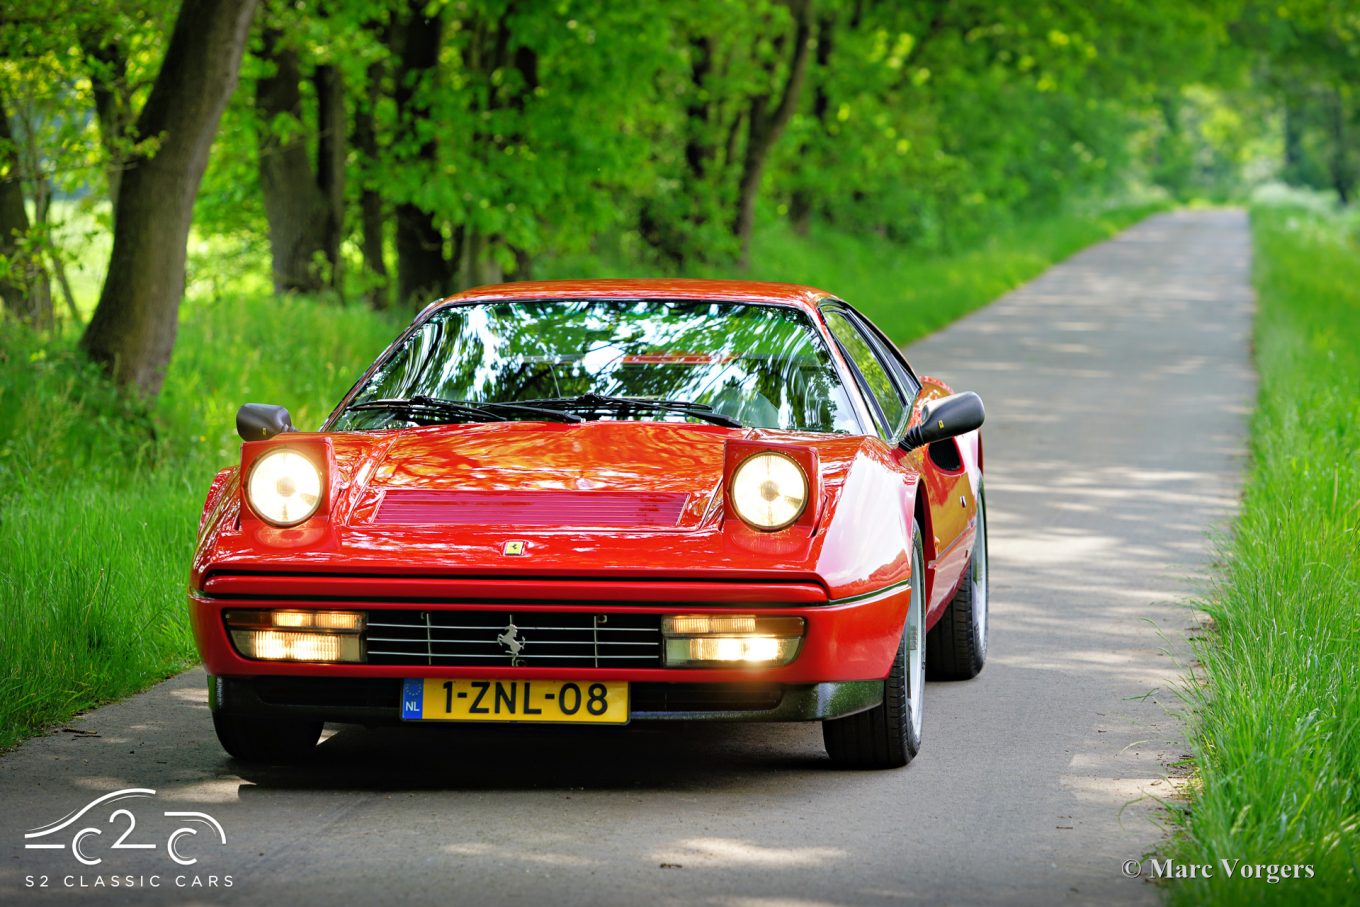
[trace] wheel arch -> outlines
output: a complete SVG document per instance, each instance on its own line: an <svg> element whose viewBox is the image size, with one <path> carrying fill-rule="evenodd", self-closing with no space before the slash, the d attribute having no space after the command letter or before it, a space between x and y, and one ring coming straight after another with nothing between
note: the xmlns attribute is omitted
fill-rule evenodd
<svg viewBox="0 0 1360 907"><path fill-rule="evenodd" d="M929 611L930 594L933 589L933 564L936 557L936 546L932 520L925 490L919 477L913 482L912 495L914 499L913 512L917 524L922 535L923 555L926 565L926 578L925 599L927 611Z"/></svg>

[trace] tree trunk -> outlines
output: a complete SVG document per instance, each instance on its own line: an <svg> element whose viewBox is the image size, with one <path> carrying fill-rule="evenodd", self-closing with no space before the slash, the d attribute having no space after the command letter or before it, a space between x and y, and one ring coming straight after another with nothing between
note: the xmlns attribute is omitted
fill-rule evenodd
<svg viewBox="0 0 1360 907"><path fill-rule="evenodd" d="M317 266L318 257L333 262L328 253L328 206L310 162L307 146L296 125L301 119L300 71L296 51L281 45L283 34L270 28L264 32L261 58L273 64L274 72L256 82L256 108L262 122L258 152L261 187L269 232L275 292L317 292L326 286L325 276ZM290 120L280 136L274 125L281 119Z"/></svg>
<svg viewBox="0 0 1360 907"><path fill-rule="evenodd" d="M374 112L381 96L380 83L382 72L381 64L375 63L368 68L367 104L357 110L354 125L354 144L363 164L359 172L364 176L360 199L362 250L366 270L372 283L367 294L370 305L377 310L387 308L391 301L387 268L384 255L384 209L382 197L374 186L371 174L380 166L380 152L374 120Z"/></svg>
<svg viewBox="0 0 1360 907"><path fill-rule="evenodd" d="M89 70L96 117L101 141L106 156L105 169L108 195L112 204L116 205L124 166L125 146L124 141L129 122L130 93L127 81L127 58L123 46L114 38L91 29L82 31L79 37Z"/></svg>
<svg viewBox="0 0 1360 907"><path fill-rule="evenodd" d="M806 74L811 31L811 0L792 0L790 8L795 20L795 31L788 72L779 101L773 110L767 110L768 96L758 96L751 101L748 122L748 137L738 190L738 209L732 231L740 243L740 268L749 266L749 251L755 204L761 177L770 152L785 128L796 106Z"/></svg>
<svg viewBox="0 0 1360 907"><path fill-rule="evenodd" d="M1327 112L1331 137L1331 148L1328 157L1328 165L1332 183L1342 205L1349 205L1352 198L1356 175L1351 166L1347 132L1347 110L1339 87L1333 87L1327 95Z"/></svg>
<svg viewBox="0 0 1360 907"><path fill-rule="evenodd" d="M19 151L10 127L8 103L0 95L0 257L9 261L9 274L0 277L0 299L6 308L27 324L39 328L46 328L52 321L52 306L48 276L42 264L40 247L35 243L25 205Z"/></svg>
<svg viewBox="0 0 1360 907"><path fill-rule="evenodd" d="M398 264L398 300L401 305L422 305L453 290L452 282L458 255L445 256L444 239L438 219L415 202L406 201L397 205L395 211ZM395 95L400 133L415 135L422 120L428 116L427 101L417 94L421 84L436 77L442 36L442 19L425 17L423 0L412 0L406 21L396 30L398 65ZM437 145L432 137L419 144L413 162L424 171L432 173L436 162Z"/></svg>
<svg viewBox="0 0 1360 907"><path fill-rule="evenodd" d="M711 119L711 95L706 84L712 69L712 50L710 38L706 35L693 37L690 43L691 69L690 77L691 87L690 98L686 110L687 135L684 154L690 177L696 185L703 181L712 152Z"/></svg>
<svg viewBox="0 0 1360 907"><path fill-rule="evenodd" d="M344 232L345 211L344 204L346 147L345 140L345 111L343 82L339 71L332 65L317 66L314 80L318 99L317 182L326 206L326 217L324 237L326 257L331 266L331 286L338 290L342 289L342 262L340 247Z"/></svg>
<svg viewBox="0 0 1360 907"><path fill-rule="evenodd" d="M179 304L184 292L186 246L194 202L220 118L235 85L255 0L183 0L162 65L135 129L139 137L162 136L154 157L134 160L124 173L114 214L114 236L108 271L97 308L82 338L82 348L123 387L152 399L161 388L175 341Z"/></svg>
<svg viewBox="0 0 1360 907"><path fill-rule="evenodd" d="M828 87L830 83L830 64L835 34L835 13L825 13L818 19L811 116L817 125L818 137L824 139L827 134L827 116L830 105ZM801 236L806 236L810 229L816 202L805 178L792 192L789 204L789 218L795 232ZM812 149L805 142L799 150L799 157L805 157Z"/></svg>
<svg viewBox="0 0 1360 907"><path fill-rule="evenodd" d="M1297 186L1301 181L1300 176L1304 161L1303 140L1304 127L1299 100L1292 91L1285 91L1284 96L1283 137L1283 147L1284 161L1281 175L1286 183Z"/></svg>

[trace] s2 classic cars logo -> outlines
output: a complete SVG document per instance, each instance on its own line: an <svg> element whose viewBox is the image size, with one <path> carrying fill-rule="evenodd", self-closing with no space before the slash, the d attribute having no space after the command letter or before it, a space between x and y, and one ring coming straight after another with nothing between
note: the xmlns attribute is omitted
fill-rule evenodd
<svg viewBox="0 0 1360 907"><path fill-rule="evenodd" d="M77 861L86 866L99 866L106 858L100 853L124 850L156 850L160 845L160 839L146 840L146 834L137 834L137 819L130 807L114 805L126 800L155 797L155 789L128 788L100 796L62 818L28 832L24 836L26 849L70 850ZM160 817L173 821L165 824L177 826L164 837L164 848L168 857L181 867L197 864L198 857L190 855L190 839L209 841L215 839L222 845L226 844L226 831L215 818L204 812L164 810ZM201 831L208 832L202 839L197 838Z"/></svg>

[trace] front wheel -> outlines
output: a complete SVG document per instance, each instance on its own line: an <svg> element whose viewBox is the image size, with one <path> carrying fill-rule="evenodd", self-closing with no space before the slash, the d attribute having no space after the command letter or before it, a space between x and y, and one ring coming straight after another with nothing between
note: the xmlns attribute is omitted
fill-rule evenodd
<svg viewBox="0 0 1360 907"><path fill-rule="evenodd" d="M913 522L912 547L911 595L905 627L891 671L884 683L883 702L870 710L841 718L823 721L824 743L833 763L839 767L871 769L895 768L906 765L920 751L925 675L925 568L920 528Z"/></svg>
<svg viewBox="0 0 1360 907"><path fill-rule="evenodd" d="M977 502L976 532L967 576L943 614L927 637L931 679L950 680L966 680L975 677L982 670L987 656L989 599L986 507L983 489L979 487Z"/></svg>
<svg viewBox="0 0 1360 907"><path fill-rule="evenodd" d="M282 764L300 761L313 751L321 735L323 724L320 720L295 720L241 716L214 712L213 723L219 741L226 752L242 762Z"/></svg>

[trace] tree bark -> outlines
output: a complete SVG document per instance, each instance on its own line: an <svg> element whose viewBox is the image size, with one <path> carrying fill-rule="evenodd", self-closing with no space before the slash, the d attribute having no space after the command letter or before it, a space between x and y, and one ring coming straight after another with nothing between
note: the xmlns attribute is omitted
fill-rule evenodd
<svg viewBox="0 0 1360 907"><path fill-rule="evenodd" d="M274 292L317 292L326 286L325 276L317 266L318 257L334 263L328 243L328 203L310 163L306 141L296 126L301 120L300 68L295 50L282 45L283 35L274 29L265 30L261 58L273 64L274 72L256 82L256 108L262 122L258 152L261 187L270 239ZM280 137L273 126L280 118L290 118L293 122Z"/></svg>
<svg viewBox="0 0 1360 907"><path fill-rule="evenodd" d="M357 111L354 124L354 145L363 163L360 172L364 177L360 197L362 252L366 269L373 282L367 294L370 305L376 309L386 309L391 303L388 274L384 254L384 207L382 197L375 187L371 175L380 165L380 150L374 120L374 111L380 99L382 68L380 63L369 66L367 77L367 103Z"/></svg>
<svg viewBox="0 0 1360 907"><path fill-rule="evenodd" d="M1343 206L1349 205L1352 199L1356 179L1356 175L1351 166L1347 132L1347 112L1340 88L1335 86L1328 92L1326 104L1329 130L1331 134L1331 148L1328 157L1328 167L1333 186Z"/></svg>
<svg viewBox="0 0 1360 907"><path fill-rule="evenodd" d="M127 57L122 45L108 35L82 31L80 39L90 73L95 112L101 141L106 156L105 171L108 195L112 204L116 205L123 171L125 150L124 141L129 122L129 90L127 82Z"/></svg>
<svg viewBox="0 0 1360 907"><path fill-rule="evenodd" d="M432 213L410 200L396 204L395 212L398 265L398 300L401 305L421 305L450 292L458 255L445 256L444 239L439 222ZM421 84L436 77L442 34L441 17L425 18L423 0L412 0L406 20L396 31L398 66L395 94L400 132L415 134L421 121L428 116L428 104L418 91ZM420 143L413 162L423 170L434 171L437 147L432 136Z"/></svg>
<svg viewBox="0 0 1360 907"><path fill-rule="evenodd" d="M333 65L319 65L314 78L318 100L317 182L326 206L324 238L326 257L331 266L331 286L338 290L342 288L342 261L340 247L344 232L345 210L344 206L346 146L344 87L340 72Z"/></svg>
<svg viewBox="0 0 1360 907"><path fill-rule="evenodd" d="M828 86L830 82L830 64L834 43L836 21L834 13L825 13L820 17L817 27L813 93L811 108L811 115L816 124L820 136L825 137L827 133L827 116L830 105ZM789 218L795 233L805 237L809 232L816 202L809 187L805 183L797 186L791 195L789 205ZM806 155L811 150L806 143L800 148L800 156Z"/></svg>
<svg viewBox="0 0 1360 907"><path fill-rule="evenodd" d="M178 309L184 291L186 246L194 202L223 109L236 85L246 37L257 0L183 0L162 65L136 126L138 137L160 136L159 148L152 157L133 160L124 173L114 214L114 237L108 272L95 313L83 336L82 347L123 388L151 399L159 393L176 338Z"/></svg>
<svg viewBox="0 0 1360 907"><path fill-rule="evenodd" d="M1283 160L1282 177L1287 184L1296 185L1300 183L1300 173L1304 162L1303 139L1304 125L1302 119L1299 99L1290 91L1284 91L1283 139Z"/></svg>
<svg viewBox="0 0 1360 907"><path fill-rule="evenodd" d="M788 71L778 103L772 110L768 109L769 96L758 96L752 99L748 120L748 137L738 189L738 209L732 231L740 242L740 267L744 269L749 265L749 251L755 204L761 177L770 152L785 128L796 106L806 74L812 24L812 0L792 0L790 8L795 20L795 30Z"/></svg>
<svg viewBox="0 0 1360 907"><path fill-rule="evenodd" d="M46 328L52 323L52 305L48 276L42 265L40 248L35 245L25 204L19 151L10 127L8 102L0 95L0 257L9 260L9 274L0 278L0 299L6 308L24 322L36 328Z"/></svg>

